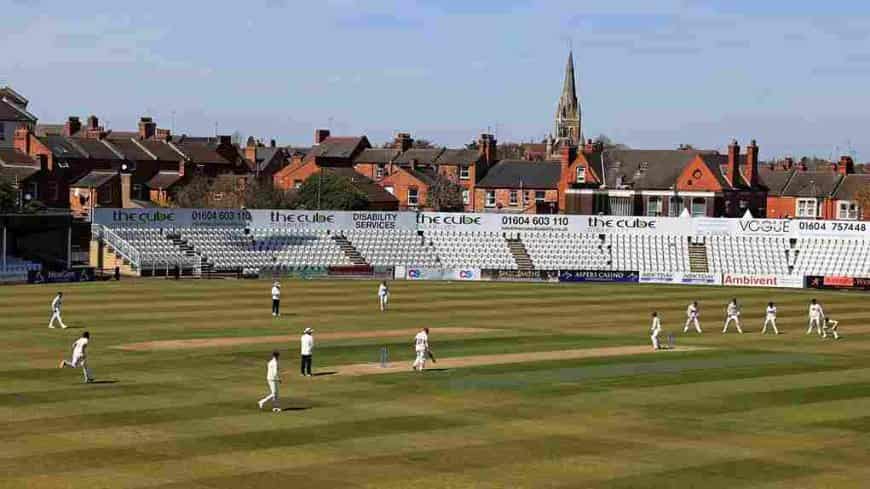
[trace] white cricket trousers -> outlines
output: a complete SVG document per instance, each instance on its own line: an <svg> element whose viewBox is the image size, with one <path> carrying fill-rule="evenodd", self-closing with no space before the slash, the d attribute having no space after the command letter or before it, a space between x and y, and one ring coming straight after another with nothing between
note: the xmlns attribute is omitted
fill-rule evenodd
<svg viewBox="0 0 870 489"><path fill-rule="evenodd" d="M726 319L722 333L726 333L730 324L732 321L735 323L737 331L742 334L743 332L740 323L739 316L735 315L731 315Z"/></svg>
<svg viewBox="0 0 870 489"><path fill-rule="evenodd" d="M267 381L270 391L270 392L267 396L260 400L258 404L262 407L264 405L271 400L273 407L278 407L279 397L279 390L278 381L268 380Z"/></svg>
<svg viewBox="0 0 870 489"><path fill-rule="evenodd" d="M71 362L67 362L65 359L63 362L63 367L75 368L82 367L85 382L93 380L90 374L87 364L87 357L73 357Z"/></svg>
<svg viewBox="0 0 870 489"><path fill-rule="evenodd" d="M694 325L694 327L697 333L702 333L701 327L700 326L699 321L696 317L694 318L688 318L685 324L683 332L688 332L690 328L691 325Z"/></svg>
<svg viewBox="0 0 870 489"><path fill-rule="evenodd" d="M821 317L810 317L809 321L809 325L806 334L812 333L814 325L816 327L820 336L823 334L823 327L821 321Z"/></svg>
<svg viewBox="0 0 870 489"><path fill-rule="evenodd" d="M658 334L652 334L651 337L652 344L655 350L658 350L660 347Z"/></svg>
<svg viewBox="0 0 870 489"><path fill-rule="evenodd" d="M426 351L417 351L415 360L411 368L421 371L425 369L426 359Z"/></svg>
<svg viewBox="0 0 870 489"><path fill-rule="evenodd" d="M380 309L381 311L385 311L387 307L389 300L389 295L387 294L385 295L379 295L379 303Z"/></svg>
<svg viewBox="0 0 870 489"><path fill-rule="evenodd" d="M775 334L779 334L776 324L776 318L774 317L767 317L765 320L763 325L762 334L766 334L767 329L769 324L772 328Z"/></svg>
<svg viewBox="0 0 870 489"><path fill-rule="evenodd" d="M60 324L61 328L66 329L67 327L64 323L61 317L61 313L60 310L55 310L52 315L49 324L48 328L54 328L54 324L55 320Z"/></svg>

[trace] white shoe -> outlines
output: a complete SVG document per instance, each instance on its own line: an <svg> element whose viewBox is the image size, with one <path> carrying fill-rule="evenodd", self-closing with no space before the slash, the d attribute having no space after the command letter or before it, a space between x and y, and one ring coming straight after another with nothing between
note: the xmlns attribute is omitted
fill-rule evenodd
<svg viewBox="0 0 870 489"><path fill-rule="evenodd" d="M263 409L263 403L258 401L257 404L259 409Z"/></svg>
<svg viewBox="0 0 870 489"><path fill-rule="evenodd" d="M67 326L65 325L60 328L64 329L67 329Z"/></svg>
<svg viewBox="0 0 870 489"><path fill-rule="evenodd" d="M55 326L51 325L49 325L48 328L53 329L55 329Z"/></svg>

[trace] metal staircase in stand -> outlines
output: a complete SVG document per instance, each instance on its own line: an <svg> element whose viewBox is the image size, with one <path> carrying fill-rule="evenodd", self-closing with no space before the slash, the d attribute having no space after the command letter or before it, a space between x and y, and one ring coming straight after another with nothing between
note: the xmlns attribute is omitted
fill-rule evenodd
<svg viewBox="0 0 870 489"><path fill-rule="evenodd" d="M707 247L705 242L689 242L689 263L691 272L700 273L708 273L709 271Z"/></svg>
<svg viewBox="0 0 870 489"><path fill-rule="evenodd" d="M339 246L347 258L355 265L366 265L367 263L364 258L350 241L344 235L333 234L332 238Z"/></svg>
<svg viewBox="0 0 870 489"><path fill-rule="evenodd" d="M531 258L528 254L527 250L521 239L518 237L516 238L505 238L508 244L510 252L511 252L518 266L518 269L522 271L530 271L534 270L534 265Z"/></svg>

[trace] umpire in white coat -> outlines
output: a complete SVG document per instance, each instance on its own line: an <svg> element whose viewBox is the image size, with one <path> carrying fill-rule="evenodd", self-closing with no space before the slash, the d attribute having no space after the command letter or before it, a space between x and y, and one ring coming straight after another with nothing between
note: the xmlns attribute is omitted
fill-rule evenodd
<svg viewBox="0 0 870 489"><path fill-rule="evenodd" d="M312 376L312 355L314 347L313 328L305 328L300 340L301 352L301 375L306 376Z"/></svg>

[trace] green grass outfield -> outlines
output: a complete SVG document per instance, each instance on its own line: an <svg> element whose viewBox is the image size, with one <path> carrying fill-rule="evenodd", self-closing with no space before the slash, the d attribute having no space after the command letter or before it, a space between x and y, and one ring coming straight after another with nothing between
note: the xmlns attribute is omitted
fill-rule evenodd
<svg viewBox="0 0 870 489"><path fill-rule="evenodd" d="M378 314L375 282L285 281L282 319L271 318L268 281L169 281L160 279L56 286L0 287L0 488L227 488L706 488L870 488L870 312L867 295L815 291L664 286L393 282L392 311ZM678 334L677 344L708 347L704 350L473 367L454 370L352 377L333 375L303 378L298 375L298 334L305 325L322 332L404 329L429 325L434 352L443 357L648 344L649 312L659 310L666 331L681 331L688 301L700 300L703 336ZM324 340L315 351L315 371L325 372L338 365L377 361L379 347L388 345L393 362L410 362L413 354L409 338ZM116 346L141 341L294 334L293 342L166 351L122 351ZM274 347L282 350L282 413L260 412L254 403L266 393L265 364ZM89 363L100 384L82 385L80 371L56 367L84 326L92 333ZM838 342L805 335L807 302L817 296L829 314L840 320L843 339ZM742 301L745 335L720 334L725 302L734 295ZM58 287L66 293L64 318L71 330L48 329L49 303ZM763 308L769 299L778 302L782 336L760 336ZM439 326L492 328L497 331L439 336Z"/></svg>

